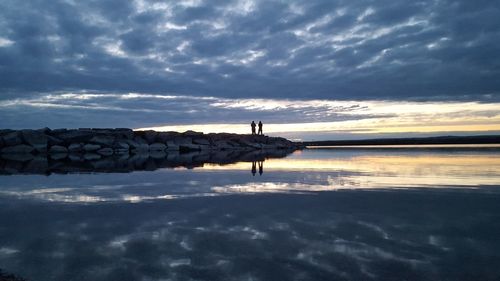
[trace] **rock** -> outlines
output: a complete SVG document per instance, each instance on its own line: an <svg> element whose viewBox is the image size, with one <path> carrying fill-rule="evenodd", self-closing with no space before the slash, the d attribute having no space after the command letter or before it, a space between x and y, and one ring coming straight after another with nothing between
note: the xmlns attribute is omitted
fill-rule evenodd
<svg viewBox="0 0 500 281"><path fill-rule="evenodd" d="M130 148L129 144L128 144L124 141L118 141L115 146L115 148L120 149L124 149L128 150Z"/></svg>
<svg viewBox="0 0 500 281"><path fill-rule="evenodd" d="M165 144L159 143L154 143L149 146L149 151L165 151L167 147L166 146Z"/></svg>
<svg viewBox="0 0 500 281"><path fill-rule="evenodd" d="M22 171L23 165L23 163L22 162L14 161L8 161L3 168L3 172L4 171L8 174L18 174Z"/></svg>
<svg viewBox="0 0 500 281"><path fill-rule="evenodd" d="M127 160L129 166L134 167L134 169L142 167L149 157L149 154L148 154L138 153L140 154L136 154L129 158L128 161Z"/></svg>
<svg viewBox="0 0 500 281"><path fill-rule="evenodd" d="M90 142L97 144L98 144L110 147L108 146L110 146L114 143L115 139L114 137L110 136L94 136L91 140L90 138Z"/></svg>
<svg viewBox="0 0 500 281"><path fill-rule="evenodd" d="M166 150L169 151L179 151L180 149L179 145L176 144L172 141L167 141L167 146Z"/></svg>
<svg viewBox="0 0 500 281"><path fill-rule="evenodd" d="M204 139L200 138L198 139L194 139L191 141L195 144L204 145L210 145L210 141L208 139Z"/></svg>
<svg viewBox="0 0 500 281"><path fill-rule="evenodd" d="M128 145L129 145L130 148L134 148L139 146L139 142L138 144L135 140L130 140L128 139L123 141Z"/></svg>
<svg viewBox="0 0 500 281"><path fill-rule="evenodd" d="M139 136L135 136L133 140L140 145L143 144L148 144L148 142L141 137Z"/></svg>
<svg viewBox="0 0 500 281"><path fill-rule="evenodd" d="M121 138L129 139L133 139L134 135L134 131L132 129L124 128L116 128L114 134L115 136Z"/></svg>
<svg viewBox="0 0 500 281"><path fill-rule="evenodd" d="M241 139L239 140L240 144L241 144L245 146L257 149L261 149L262 147L262 145L261 144L248 141L245 139Z"/></svg>
<svg viewBox="0 0 500 281"><path fill-rule="evenodd" d="M66 147L57 145L53 145L55 146L50 147L49 153L51 154L55 154L66 153L68 152L68 149Z"/></svg>
<svg viewBox="0 0 500 281"><path fill-rule="evenodd" d="M98 160L102 158L101 157L99 154L91 153L85 153L84 155L84 159L88 161Z"/></svg>
<svg viewBox="0 0 500 281"><path fill-rule="evenodd" d="M174 143L178 145L191 145L192 143L192 138L188 137L177 137L174 139Z"/></svg>
<svg viewBox="0 0 500 281"><path fill-rule="evenodd" d="M5 144L5 146L14 146L22 144L22 142L21 135L19 131L15 131L5 135L2 137Z"/></svg>
<svg viewBox="0 0 500 281"><path fill-rule="evenodd" d="M185 136L201 136L204 134L201 132L197 132L190 130L187 131L182 134Z"/></svg>
<svg viewBox="0 0 500 281"><path fill-rule="evenodd" d="M43 128L35 130L37 131L44 134L49 135L51 131L51 129L47 127L45 127Z"/></svg>
<svg viewBox="0 0 500 281"><path fill-rule="evenodd" d="M163 151L150 151L150 157L154 158L155 159L162 159L166 157L166 153Z"/></svg>
<svg viewBox="0 0 500 281"><path fill-rule="evenodd" d="M92 164L93 168L99 170L105 170L112 171L115 167L115 162L110 159L105 159L107 158L96 161L93 161Z"/></svg>
<svg viewBox="0 0 500 281"><path fill-rule="evenodd" d="M173 140L175 137L180 135L180 133L174 132L158 132L157 138L156 136L158 142L165 143L170 140Z"/></svg>
<svg viewBox="0 0 500 281"><path fill-rule="evenodd" d="M1 150L2 153L9 154L21 154L30 153L34 151L34 149L32 146L21 144L18 145L5 147Z"/></svg>
<svg viewBox="0 0 500 281"><path fill-rule="evenodd" d="M83 146L81 144L77 143L73 143L68 146L68 150L71 152L79 152L83 151Z"/></svg>
<svg viewBox="0 0 500 281"><path fill-rule="evenodd" d="M203 150L210 150L211 148L211 146L209 145L198 145L198 149Z"/></svg>
<svg viewBox="0 0 500 281"><path fill-rule="evenodd" d="M220 141L215 141L214 144L217 149L221 149L224 150L233 148L233 146L229 144L229 143L225 141L219 140Z"/></svg>
<svg viewBox="0 0 500 281"><path fill-rule="evenodd" d="M50 158L54 160L60 160L64 159L68 157L68 154L66 153L53 153L55 154L50 154Z"/></svg>
<svg viewBox="0 0 500 281"><path fill-rule="evenodd" d="M145 152L149 151L149 145L141 138L136 137L134 140L126 140L126 142L130 147L133 151L140 152Z"/></svg>
<svg viewBox="0 0 500 281"><path fill-rule="evenodd" d="M44 174L48 172L48 162L46 157L36 157L27 164L24 168L24 172L34 174Z"/></svg>
<svg viewBox="0 0 500 281"><path fill-rule="evenodd" d="M154 143L156 140L157 135L158 133L154 131L150 130L149 131L145 131L143 132L143 136L147 143L150 144Z"/></svg>
<svg viewBox="0 0 500 281"><path fill-rule="evenodd" d="M3 136L10 133L14 132L14 130L8 129L0 129L0 136Z"/></svg>
<svg viewBox="0 0 500 281"><path fill-rule="evenodd" d="M68 129L55 129L51 131L52 136L53 135L56 135L64 133L68 131Z"/></svg>
<svg viewBox="0 0 500 281"><path fill-rule="evenodd" d="M48 136L43 133L39 131L29 130L24 130L20 132L22 132L22 136L25 142L33 147L37 151L41 153L43 153L47 152L48 142Z"/></svg>
<svg viewBox="0 0 500 281"><path fill-rule="evenodd" d="M79 129L77 130L73 130L63 131L63 132L59 134L55 134L54 131L52 131L55 135L58 138L62 140L67 143L80 142L87 142L95 135L92 131L84 129Z"/></svg>
<svg viewBox="0 0 500 281"><path fill-rule="evenodd" d="M194 144L190 144L187 143L179 145L179 150L182 151L194 151L199 150L201 149L199 145Z"/></svg>
<svg viewBox="0 0 500 281"><path fill-rule="evenodd" d="M115 148L114 150L114 154L118 154L122 155L125 154L129 154L129 149L125 149Z"/></svg>
<svg viewBox="0 0 500 281"><path fill-rule="evenodd" d="M15 153L13 154L3 154L1 155L1 159L11 160L12 161L25 162L33 159L34 157L34 155L30 153Z"/></svg>
<svg viewBox="0 0 500 281"><path fill-rule="evenodd" d="M145 163L144 168L147 171L153 171L157 169L158 167L156 165L155 161L152 159L147 159Z"/></svg>
<svg viewBox="0 0 500 281"><path fill-rule="evenodd" d="M81 154L69 154L68 156L71 161L74 162L83 162L84 160Z"/></svg>
<svg viewBox="0 0 500 281"><path fill-rule="evenodd" d="M47 136L48 140L48 145L50 146L57 145L61 145L65 142L64 141L58 138L48 135Z"/></svg>
<svg viewBox="0 0 500 281"><path fill-rule="evenodd" d="M105 147L107 148L102 148L98 150L97 151L98 154L105 156L109 156L113 155L113 149L111 148Z"/></svg>
<svg viewBox="0 0 500 281"><path fill-rule="evenodd" d="M100 149L101 147L100 145L94 144L85 144L83 147L84 151L89 152L96 151Z"/></svg>

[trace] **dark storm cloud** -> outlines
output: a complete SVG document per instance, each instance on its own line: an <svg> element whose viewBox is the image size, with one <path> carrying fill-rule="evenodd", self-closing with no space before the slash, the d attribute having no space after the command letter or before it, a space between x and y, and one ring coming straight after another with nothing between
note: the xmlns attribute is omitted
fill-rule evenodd
<svg viewBox="0 0 500 281"><path fill-rule="evenodd" d="M498 21L500 6L496 1L434 1L430 0L409 2L379 1L289 1L285 2L253 1L125 1L3 1L0 5L0 85L3 97L24 93L87 89L106 92L136 91L154 93L175 92L179 94L238 98L245 96L273 98L325 99L452 100L498 100L500 85L500 28Z"/></svg>

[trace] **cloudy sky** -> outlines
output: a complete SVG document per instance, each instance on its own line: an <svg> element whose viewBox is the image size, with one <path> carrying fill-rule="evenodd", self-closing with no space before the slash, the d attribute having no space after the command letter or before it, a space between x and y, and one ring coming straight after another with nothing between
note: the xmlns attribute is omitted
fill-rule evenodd
<svg viewBox="0 0 500 281"><path fill-rule="evenodd" d="M75 127L119 127L246 132L250 120L263 120L265 132L297 139L361 138L387 136L500 133L500 5L497 0L432 0L410 1L369 0L349 1L340 0L238 1L76 0L2 0L0 4L0 128Z"/></svg>

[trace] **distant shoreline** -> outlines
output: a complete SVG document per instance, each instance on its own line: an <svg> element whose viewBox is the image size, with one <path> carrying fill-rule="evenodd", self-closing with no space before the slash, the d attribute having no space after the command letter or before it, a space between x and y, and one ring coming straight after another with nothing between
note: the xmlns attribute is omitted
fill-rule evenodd
<svg viewBox="0 0 500 281"><path fill-rule="evenodd" d="M304 146L315 146L319 147L332 146L380 146L403 145L458 145L491 144L500 144L500 135L482 135L478 136L445 136L433 137L411 138L396 138L376 139L354 140L338 140L312 141L300 142L298 143Z"/></svg>

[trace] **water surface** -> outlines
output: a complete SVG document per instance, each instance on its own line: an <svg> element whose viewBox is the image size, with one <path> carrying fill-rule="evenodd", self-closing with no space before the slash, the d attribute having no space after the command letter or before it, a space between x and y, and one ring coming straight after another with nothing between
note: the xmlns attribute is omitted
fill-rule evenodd
<svg viewBox="0 0 500 281"><path fill-rule="evenodd" d="M496 280L500 277L500 186L500 150L490 147L366 148L309 149L296 152L286 157L219 165L215 163L201 165L192 169L179 168L116 174L109 173L0 176L0 268L32 280Z"/></svg>

